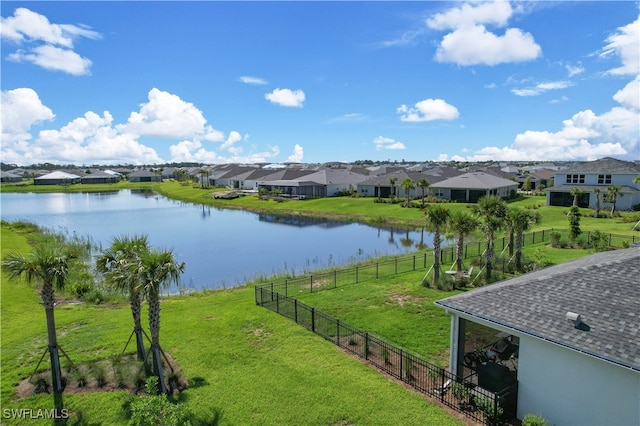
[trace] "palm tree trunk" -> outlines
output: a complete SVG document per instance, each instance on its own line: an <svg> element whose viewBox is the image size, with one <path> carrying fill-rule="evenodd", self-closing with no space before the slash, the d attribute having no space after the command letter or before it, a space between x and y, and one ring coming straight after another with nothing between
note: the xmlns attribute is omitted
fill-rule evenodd
<svg viewBox="0 0 640 426"><path fill-rule="evenodd" d="M457 255L456 264L456 269L459 275L462 271L463 267L462 261L464 242L464 233L458 234L457 252L456 257Z"/></svg>
<svg viewBox="0 0 640 426"><path fill-rule="evenodd" d="M47 326L48 340L48 348L50 356L52 380L52 384L54 393L61 393L63 389L61 370L58 350L54 312L55 301L54 290L52 285L48 283L44 283L41 293L41 297L45 310Z"/></svg>
<svg viewBox="0 0 640 426"><path fill-rule="evenodd" d="M134 322L134 332L136 340L137 355L138 361L146 361L146 352L144 344L143 333L141 322L141 300L139 294L134 292L130 292L130 305Z"/></svg>
<svg viewBox="0 0 640 426"><path fill-rule="evenodd" d="M434 268L433 285L436 287L440 277L440 231L437 226L434 232Z"/></svg>
<svg viewBox="0 0 640 426"><path fill-rule="evenodd" d="M493 230L487 234L486 251L485 256L486 260L485 271L485 275L487 283L489 283L491 279L492 272L493 254Z"/></svg>
<svg viewBox="0 0 640 426"><path fill-rule="evenodd" d="M522 272L522 258L523 236L523 232L520 228L517 231L516 241L515 260L515 265L516 271L521 272Z"/></svg>
<svg viewBox="0 0 640 426"><path fill-rule="evenodd" d="M159 391L166 395L167 391L167 387L164 380L162 361L160 350L159 338L160 328L160 306L158 292L157 288L148 292L149 314L149 326L151 334L151 342L152 361L153 363L152 368L153 372L158 378Z"/></svg>

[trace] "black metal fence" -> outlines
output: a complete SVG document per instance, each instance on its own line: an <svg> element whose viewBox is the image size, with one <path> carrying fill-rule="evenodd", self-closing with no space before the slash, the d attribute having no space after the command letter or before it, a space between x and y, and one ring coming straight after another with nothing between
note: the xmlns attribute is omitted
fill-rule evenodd
<svg viewBox="0 0 640 426"><path fill-rule="evenodd" d="M478 386L475 373L464 378L453 375L448 371L429 362L417 355L370 333L357 328L301 302L295 298L286 296L263 286L255 288L256 304L285 316L350 353L363 359L376 368L409 385L418 391L437 399L443 404L463 413L475 420L487 424L495 424L502 420L515 418L515 404L517 389L517 382L495 393Z"/></svg>
<svg viewBox="0 0 640 426"><path fill-rule="evenodd" d="M363 330L354 327L297 300L294 296L301 293L310 293L413 271L426 270L431 267L433 258L431 251L343 268L339 270L317 273L256 286L255 291L256 304L283 315L349 352L365 360L376 368L410 385L422 393L438 398L440 402L467 415L477 421L487 424L497 424L502 419L514 419L517 396L517 382L497 392L492 392L478 386L476 372L466 377L459 377L394 344ZM550 241L554 229L531 232L525 235L524 245L536 244ZM484 242L471 242L464 245L463 259L479 259L484 253ZM606 234L609 246L622 247L640 241L640 237L611 234ZM441 249L441 260L442 264L453 263L457 257L455 245ZM507 237L496 239L494 248L497 253L504 250L509 243ZM500 260L495 265L496 270L500 270ZM587 242L592 235L587 232ZM505 273L505 261L501 267Z"/></svg>

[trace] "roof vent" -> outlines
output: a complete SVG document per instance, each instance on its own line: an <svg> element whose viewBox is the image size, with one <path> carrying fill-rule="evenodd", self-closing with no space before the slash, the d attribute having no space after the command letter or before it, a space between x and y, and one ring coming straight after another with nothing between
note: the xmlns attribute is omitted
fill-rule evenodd
<svg viewBox="0 0 640 426"><path fill-rule="evenodd" d="M586 324L583 323L581 315L577 313L571 312L570 311L566 313L565 317L568 321L573 323L574 327L581 330L585 329Z"/></svg>

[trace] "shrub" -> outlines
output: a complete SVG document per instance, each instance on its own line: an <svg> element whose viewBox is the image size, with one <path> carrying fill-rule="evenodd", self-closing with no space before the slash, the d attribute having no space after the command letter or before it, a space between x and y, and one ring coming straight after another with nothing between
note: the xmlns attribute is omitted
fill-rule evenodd
<svg viewBox="0 0 640 426"><path fill-rule="evenodd" d="M158 377L148 377L145 388L148 395L142 396L133 400L130 405L130 425L139 426L187 426L191 425L192 414L186 406L172 403L163 395L155 395L155 391L158 381Z"/></svg>
<svg viewBox="0 0 640 426"><path fill-rule="evenodd" d="M598 230L596 230L591 233L590 239L591 241L591 247L597 252L606 251L609 245L610 245L609 238L606 234Z"/></svg>
<svg viewBox="0 0 640 426"><path fill-rule="evenodd" d="M458 400L460 403L467 402L467 401L471 395L471 390L466 386L462 383L457 382L452 384L451 390L452 394L456 400Z"/></svg>
<svg viewBox="0 0 640 426"><path fill-rule="evenodd" d="M561 247L561 239L562 237L560 232L556 231L552 231L550 234L550 238L551 246L555 248Z"/></svg>
<svg viewBox="0 0 640 426"><path fill-rule="evenodd" d="M478 408L483 414L488 425L495 425L499 424L504 412L503 408L498 404L494 404L494 400L490 398L486 397L481 397L476 400L476 404Z"/></svg>
<svg viewBox="0 0 640 426"><path fill-rule="evenodd" d="M522 422L522 426L547 426L548 424L549 423L545 419L540 416L532 414L528 414L523 417Z"/></svg>

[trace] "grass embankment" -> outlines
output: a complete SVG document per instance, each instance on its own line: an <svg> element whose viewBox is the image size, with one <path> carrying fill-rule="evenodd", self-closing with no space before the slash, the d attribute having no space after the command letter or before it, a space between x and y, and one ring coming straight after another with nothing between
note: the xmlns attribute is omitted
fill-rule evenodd
<svg viewBox="0 0 640 426"><path fill-rule="evenodd" d="M217 413L221 424L278 424L318 425L339 424L385 425L392 424L460 424L444 411L347 355L329 343L287 319L255 305L252 286L170 298L162 301L161 343L179 364L192 386L181 394L180 398L194 414L200 417ZM9 282L1 275L1 403L3 409L53 409L53 396L42 394L22 399L17 399L15 386L32 372L46 347L46 325L38 294L24 283ZM56 319L60 345L76 363L106 359L120 354L132 329L129 307L124 304L115 306L92 306L69 304L56 307ZM122 406L133 396L123 391L86 394L64 394L63 402L74 418L80 416L89 424L122 424L127 422ZM24 237L2 226L2 255L15 250L27 253L30 249ZM3 418L2 424L42 424L43 420L21 421ZM48 355L42 363L48 369Z"/></svg>
<svg viewBox="0 0 640 426"><path fill-rule="evenodd" d="M153 190L167 197L181 201L208 205L221 208L238 209L260 212L311 216L381 225L397 226L407 228L421 228L424 224L423 212L417 208L403 208L401 204L375 203L372 197L334 197L305 200L290 200L280 201L259 199L256 195L245 196L230 200L213 198L212 193L225 190L225 188L205 188L192 184L182 184L176 181L166 181L159 183L134 183L123 181L116 184L69 185L71 186L47 185L0 184L0 192L85 192L114 191L125 189ZM640 218L640 212L618 212L620 216L612 218L605 217L594 218L592 209L581 208L581 229L586 232L597 230L607 233L640 236L640 226L633 232L633 227ZM509 206L534 209L541 214L541 221L532 230L551 229L568 230L567 207L547 207L545 196L522 196L519 200L509 201ZM445 203L446 207L451 210L469 209L474 205L463 203ZM604 206L601 215L608 215L608 207ZM476 238L482 239L481 235L477 233Z"/></svg>

